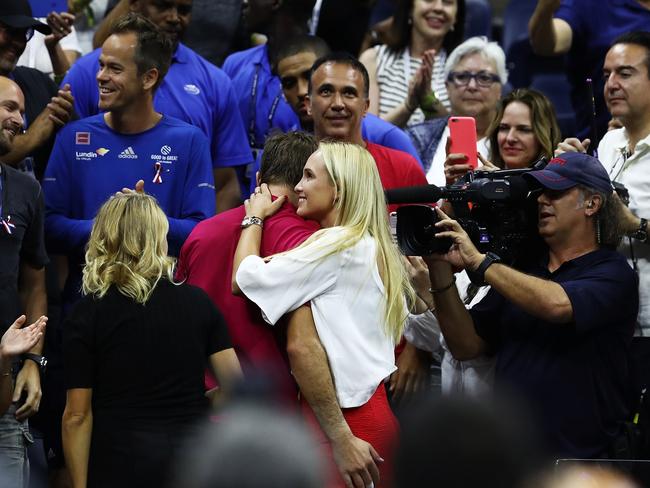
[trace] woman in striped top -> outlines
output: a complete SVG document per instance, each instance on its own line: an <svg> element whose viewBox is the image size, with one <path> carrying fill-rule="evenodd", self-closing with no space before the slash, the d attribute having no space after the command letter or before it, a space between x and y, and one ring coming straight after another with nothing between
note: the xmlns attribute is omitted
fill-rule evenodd
<svg viewBox="0 0 650 488"><path fill-rule="evenodd" d="M438 101L434 106L435 115L445 115L449 109L449 105L444 76L444 68L447 56L462 40L465 14L465 0L399 0L391 28L389 43L368 49L360 57L370 75L370 106L369 111L400 127L422 122L426 116L420 107L432 91Z"/></svg>

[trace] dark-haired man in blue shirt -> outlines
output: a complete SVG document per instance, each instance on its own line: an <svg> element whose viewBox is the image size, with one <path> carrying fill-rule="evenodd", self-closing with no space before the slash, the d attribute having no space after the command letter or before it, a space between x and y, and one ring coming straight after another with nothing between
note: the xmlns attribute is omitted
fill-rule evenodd
<svg viewBox="0 0 650 488"><path fill-rule="evenodd" d="M217 193L217 205L219 211L234 207L242 203L237 171L243 174L245 166L253 160L230 80L225 73L179 42L191 18L192 0L171 0L163 2L151 0L130 0L130 9L148 18L173 41L174 49L170 68L154 97L154 107L159 113L177 118L200 128L208 138ZM75 63L62 83L70 85L75 99L75 108L80 117L87 117L103 111L98 107L99 97L95 75L99 68L99 58L101 49L97 49Z"/></svg>
<svg viewBox="0 0 650 488"><path fill-rule="evenodd" d="M185 239L198 222L214 214L214 190L207 137L194 126L155 111L152 94L161 83L169 65L172 49L171 43L149 20L135 13L119 20L102 48L96 80L99 93L99 108L106 112L71 123L58 135L44 178L46 213L45 228L49 246L53 252L68 256L71 269L66 285L65 298L68 305L78 297L84 251L97 210L112 194L141 180L145 181L147 192L155 196L169 220L168 240L170 253L177 254Z"/></svg>

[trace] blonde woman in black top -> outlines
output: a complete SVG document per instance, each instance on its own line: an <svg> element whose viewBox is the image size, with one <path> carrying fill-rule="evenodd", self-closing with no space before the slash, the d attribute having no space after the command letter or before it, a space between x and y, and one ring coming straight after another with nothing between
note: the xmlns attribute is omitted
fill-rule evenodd
<svg viewBox="0 0 650 488"><path fill-rule="evenodd" d="M67 465L75 488L90 486L162 486L175 451L196 422L206 417L209 411L203 383L204 369L210 363L224 391L242 374L221 315L204 292L198 288L173 282L174 260L167 256L167 219L153 197L140 193L132 192L114 196L102 206L97 215L89 241L83 275L83 299L76 305L64 326L64 357L67 400L63 421L63 442Z"/></svg>

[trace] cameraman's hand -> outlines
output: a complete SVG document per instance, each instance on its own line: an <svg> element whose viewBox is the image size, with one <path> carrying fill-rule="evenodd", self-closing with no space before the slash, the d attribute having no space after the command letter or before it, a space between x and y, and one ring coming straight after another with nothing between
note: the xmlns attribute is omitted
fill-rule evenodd
<svg viewBox="0 0 650 488"><path fill-rule="evenodd" d="M446 215L440 208L436 208L440 220L434 225L439 229L435 238L450 238L452 241L452 246L446 255L442 255L442 259L449 262L454 266L474 271L479 267L485 256L477 250L468 235L462 228L459 223Z"/></svg>

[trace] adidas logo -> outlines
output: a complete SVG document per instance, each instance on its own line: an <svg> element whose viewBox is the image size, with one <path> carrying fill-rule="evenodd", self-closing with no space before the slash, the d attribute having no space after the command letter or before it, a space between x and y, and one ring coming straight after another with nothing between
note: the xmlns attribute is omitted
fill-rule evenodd
<svg viewBox="0 0 650 488"><path fill-rule="evenodd" d="M131 146L129 146L121 152L118 156L118 158L123 159L137 159L138 157Z"/></svg>

